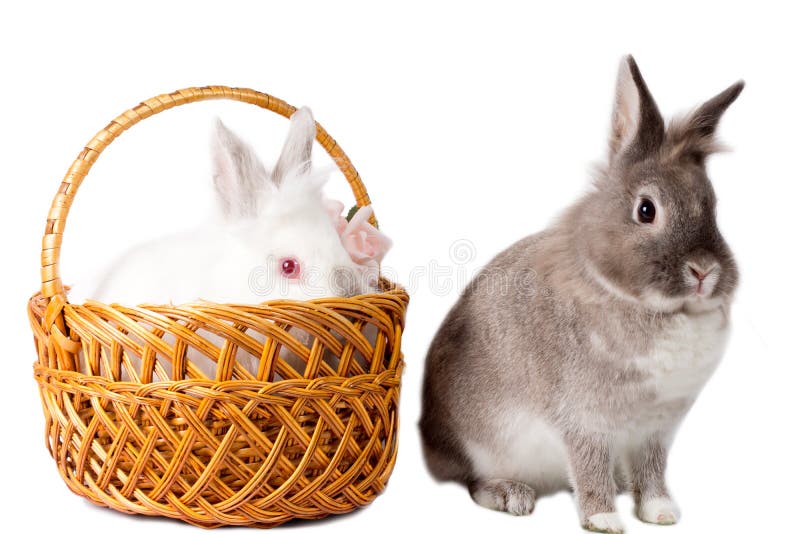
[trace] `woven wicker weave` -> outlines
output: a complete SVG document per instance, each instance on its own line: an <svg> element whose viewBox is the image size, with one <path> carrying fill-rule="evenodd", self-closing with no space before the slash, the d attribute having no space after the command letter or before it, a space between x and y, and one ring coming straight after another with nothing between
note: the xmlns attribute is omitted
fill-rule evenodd
<svg viewBox="0 0 800 534"><path fill-rule="evenodd" d="M42 290L30 299L28 310L38 355L34 368L45 416L47 445L68 488L97 504L130 513L166 516L202 526L241 525L274 526L294 518L315 518L344 513L371 502L385 487L397 455L398 396L403 363L400 345L408 294L401 288L383 280L384 293L346 298L328 298L305 302L284 300L248 306L207 303L177 306L127 306L94 302L70 305L57 268L66 219L77 189L102 150L125 130L145 118L176 106L202 100L225 98L247 102L289 117L295 108L280 100L256 91L215 86L182 90L152 98L120 115L92 138L67 172L49 211L42 248ZM344 173L360 207L370 202L359 176L337 143L319 125L317 138ZM216 376L205 377L187 353L202 355L216 363ZM253 377L240 362L242 358L259 358L258 375Z"/></svg>

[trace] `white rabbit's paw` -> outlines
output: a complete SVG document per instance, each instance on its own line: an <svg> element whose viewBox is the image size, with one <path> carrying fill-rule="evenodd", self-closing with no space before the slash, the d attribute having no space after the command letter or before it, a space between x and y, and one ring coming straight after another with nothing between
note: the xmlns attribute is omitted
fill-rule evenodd
<svg viewBox="0 0 800 534"><path fill-rule="evenodd" d="M470 489L471 496L476 503L484 507L494 510L507 512L518 516L531 514L535 506L535 492L529 485L520 482L504 479L491 479L475 483Z"/></svg>
<svg viewBox="0 0 800 534"><path fill-rule="evenodd" d="M608 534L624 534L624 528L621 520L619 516L616 512L611 512L609 513L598 513L591 516L585 520L583 526L586 530Z"/></svg>
<svg viewBox="0 0 800 534"><path fill-rule="evenodd" d="M643 522L661 525L671 525L677 523L680 517L680 513L676 504L669 497L659 497L644 500L638 508L637 515Z"/></svg>

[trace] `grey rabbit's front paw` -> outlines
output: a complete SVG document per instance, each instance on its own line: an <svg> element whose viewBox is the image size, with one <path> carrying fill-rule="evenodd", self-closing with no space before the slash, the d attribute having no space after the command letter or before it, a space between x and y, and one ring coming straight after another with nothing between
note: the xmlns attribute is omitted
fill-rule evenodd
<svg viewBox="0 0 800 534"><path fill-rule="evenodd" d="M680 518L680 511L676 504L668 497L658 497L644 500L637 508L636 513L640 520L647 523L662 525L672 525L677 523Z"/></svg>
<svg viewBox="0 0 800 534"><path fill-rule="evenodd" d="M610 512L608 513L597 513L587 518L583 523L583 528L592 532L598 532L606 534L624 534L624 528L618 513L614 512Z"/></svg>

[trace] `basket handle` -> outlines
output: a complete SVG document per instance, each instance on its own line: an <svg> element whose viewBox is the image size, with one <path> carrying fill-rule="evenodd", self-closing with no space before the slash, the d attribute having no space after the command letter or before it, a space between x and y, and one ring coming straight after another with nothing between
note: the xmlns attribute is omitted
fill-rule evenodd
<svg viewBox="0 0 800 534"><path fill-rule="evenodd" d="M208 86L183 89L154 97L123 113L113 120L87 143L68 170L53 200L49 211L42 244L41 263L41 294L49 300L59 294L66 302L66 296L59 270L60 253L64 229L71 205L81 183L103 150L124 131L144 119L174 107L194 102L217 99L237 100L258 106L289 118L297 108L273 96L249 89L220 86ZM359 208L371 203L360 176L344 152L330 135L318 123L316 139L333 159L348 181Z"/></svg>

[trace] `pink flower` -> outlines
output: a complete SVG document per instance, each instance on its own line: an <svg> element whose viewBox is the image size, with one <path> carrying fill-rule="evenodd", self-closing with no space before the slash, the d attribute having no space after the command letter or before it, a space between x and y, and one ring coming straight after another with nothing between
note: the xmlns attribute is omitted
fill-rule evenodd
<svg viewBox="0 0 800 534"><path fill-rule="evenodd" d="M377 280L379 269L379 264L392 245L392 241L369 222L373 212L372 206L365 206L358 209L349 222L342 215L345 205L338 201L326 198L324 201L326 210L340 237L342 244L354 263L360 266L366 271L372 273Z"/></svg>
<svg viewBox="0 0 800 534"><path fill-rule="evenodd" d="M392 245L391 240L368 221L374 212L371 206L364 206L359 209L341 232L342 243L354 262L360 265L377 268L379 264Z"/></svg>

